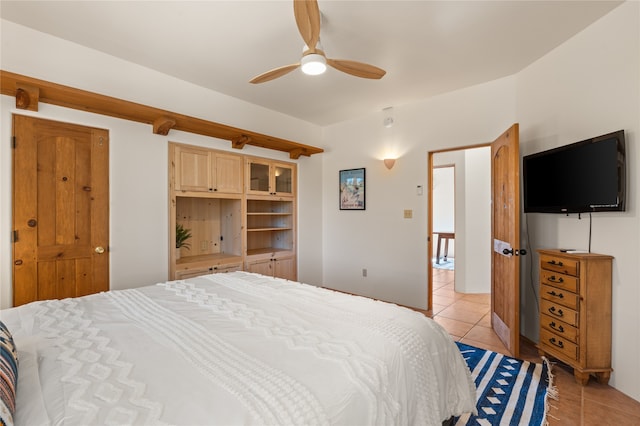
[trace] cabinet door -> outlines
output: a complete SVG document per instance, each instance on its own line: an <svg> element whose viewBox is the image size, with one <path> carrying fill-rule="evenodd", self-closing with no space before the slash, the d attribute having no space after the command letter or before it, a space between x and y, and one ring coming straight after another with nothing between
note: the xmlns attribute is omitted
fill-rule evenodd
<svg viewBox="0 0 640 426"><path fill-rule="evenodd" d="M181 191L208 191L211 187L210 174L211 164L209 150L181 146L177 146L175 150L175 189Z"/></svg>
<svg viewBox="0 0 640 426"><path fill-rule="evenodd" d="M231 154L222 154L218 153L213 155L211 175L214 177L213 189L218 192L239 194L242 193L242 174L243 166L242 157Z"/></svg>
<svg viewBox="0 0 640 426"><path fill-rule="evenodd" d="M295 194L295 165L284 163L273 162L255 158L247 159L247 194L263 195L292 196Z"/></svg>
<svg viewBox="0 0 640 426"><path fill-rule="evenodd" d="M274 194L272 195L285 196L293 196L295 192L294 183L294 169L292 165L280 163L272 163L271 170L273 181L272 186Z"/></svg>
<svg viewBox="0 0 640 426"><path fill-rule="evenodd" d="M247 262L247 271L249 272L256 273L269 276L273 276L273 263L271 259L262 259L264 260L259 260Z"/></svg>
<svg viewBox="0 0 640 426"><path fill-rule="evenodd" d="M280 278L296 281L296 266L295 257L288 257L286 258L278 258L274 259L274 276Z"/></svg>
<svg viewBox="0 0 640 426"><path fill-rule="evenodd" d="M247 162L247 193L262 195L269 195L271 191L270 188L270 162L256 159L249 159Z"/></svg>

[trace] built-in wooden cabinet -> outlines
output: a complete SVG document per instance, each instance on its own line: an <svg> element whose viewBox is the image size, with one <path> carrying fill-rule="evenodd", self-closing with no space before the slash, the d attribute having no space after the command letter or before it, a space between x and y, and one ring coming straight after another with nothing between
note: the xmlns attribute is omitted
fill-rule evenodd
<svg viewBox="0 0 640 426"><path fill-rule="evenodd" d="M175 144L174 148L175 176L175 191L211 192L237 194L243 194L243 156L214 151L208 149Z"/></svg>
<svg viewBox="0 0 640 426"><path fill-rule="evenodd" d="M540 258L540 340L538 348L541 353L560 360L573 368L576 381L585 386L591 374L595 375L599 383L607 384L611 373L611 323L612 301L611 292L612 270L612 256L591 253L565 253L558 250L539 250Z"/></svg>
<svg viewBox="0 0 640 426"><path fill-rule="evenodd" d="M170 236L169 279L184 279L206 274L246 269L245 270L293 280L297 279L296 266L296 209L295 184L296 168L295 164L233 154L181 144L170 143L169 150ZM181 225L192 233L187 248L175 249L176 224ZM249 185L252 178L255 185Z"/></svg>
<svg viewBox="0 0 640 426"><path fill-rule="evenodd" d="M247 195L264 195L284 197L293 197L295 194L295 165L293 164L278 162L249 156L246 160L246 165L245 169L247 185L246 190Z"/></svg>

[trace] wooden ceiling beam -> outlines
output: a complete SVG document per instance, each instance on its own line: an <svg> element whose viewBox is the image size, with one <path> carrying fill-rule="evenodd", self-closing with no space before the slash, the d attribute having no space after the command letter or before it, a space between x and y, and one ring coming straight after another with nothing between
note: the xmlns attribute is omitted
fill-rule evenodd
<svg viewBox="0 0 640 426"><path fill-rule="evenodd" d="M16 108L36 111L40 102L152 125L154 134L166 135L173 129L230 141L233 148L242 149L246 144L289 153L290 158L298 158L302 155L309 156L323 152L323 149L242 129L165 110L87 91L1 70L0 75L0 93L9 96L16 96Z"/></svg>

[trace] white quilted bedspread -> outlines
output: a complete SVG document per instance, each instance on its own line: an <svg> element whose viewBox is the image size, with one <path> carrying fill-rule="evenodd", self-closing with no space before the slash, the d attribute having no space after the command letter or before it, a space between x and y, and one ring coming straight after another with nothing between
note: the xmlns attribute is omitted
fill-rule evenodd
<svg viewBox="0 0 640 426"><path fill-rule="evenodd" d="M20 356L16 425L122 425L127 424L226 425L438 425L450 416L475 410L475 391L466 364L448 334L436 323L417 312L365 298L351 296L298 283L239 272L169 282L143 288L103 293L80 298L38 302L0 312L0 316L13 334Z"/></svg>

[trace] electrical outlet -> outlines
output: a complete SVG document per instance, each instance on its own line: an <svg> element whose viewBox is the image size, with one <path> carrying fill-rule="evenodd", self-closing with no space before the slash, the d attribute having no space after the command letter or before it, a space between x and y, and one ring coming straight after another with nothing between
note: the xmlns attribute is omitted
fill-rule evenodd
<svg viewBox="0 0 640 426"><path fill-rule="evenodd" d="M367 270L368 269L364 268L362 270L362 275L363 277L367 277Z"/></svg>
<svg viewBox="0 0 640 426"><path fill-rule="evenodd" d="M208 241L206 240L202 240L200 244L201 250L202 251L206 251L208 248Z"/></svg>
<svg viewBox="0 0 640 426"><path fill-rule="evenodd" d="M411 219L412 217L412 210L410 209L406 210L404 210L404 218L407 219Z"/></svg>

